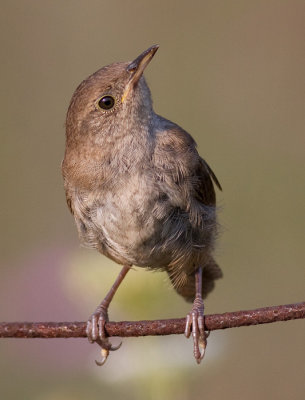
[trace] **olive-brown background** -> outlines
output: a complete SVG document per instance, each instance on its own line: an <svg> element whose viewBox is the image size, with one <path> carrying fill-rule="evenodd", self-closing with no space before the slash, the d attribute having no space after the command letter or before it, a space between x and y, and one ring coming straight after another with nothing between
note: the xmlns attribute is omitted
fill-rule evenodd
<svg viewBox="0 0 305 400"><path fill-rule="evenodd" d="M180 124L195 137L200 153L212 166L223 186L223 193L218 193L222 231L216 256L224 271L224 276L206 302L207 313L228 311L304 301L305 284L304 259L304 132L305 5L303 1L260 0L256 1L141 1L1 0L1 238L0 321L27 320L85 320L94 309L120 269L97 253L80 248L74 224L65 204L60 165L63 156L65 114L71 95L80 81L100 67L115 61L131 60L152 44L159 43L161 47L146 72L153 96L156 112ZM43 400L116 398L121 399L278 399L303 399L305 387L305 321L294 321L285 323L212 332L205 361L198 368L192 357L192 342L180 337L125 339L121 350L112 354L104 368L95 367L94 359L98 357L98 348L82 340L0 340L0 394L3 399L35 399ZM111 308L110 316L113 320L184 316L190 307L172 291L165 275L136 269L126 279Z"/></svg>

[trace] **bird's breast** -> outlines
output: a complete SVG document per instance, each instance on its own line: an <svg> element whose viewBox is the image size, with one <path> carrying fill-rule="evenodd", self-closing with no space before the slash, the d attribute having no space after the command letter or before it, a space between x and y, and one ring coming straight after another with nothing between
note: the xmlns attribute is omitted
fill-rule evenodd
<svg viewBox="0 0 305 400"><path fill-rule="evenodd" d="M116 183L112 182L108 189L106 187L96 190L89 195L85 193L79 196L77 202L82 205L78 208L86 211L82 221L87 229L82 229L81 236L84 242L90 244L94 247L101 249L105 248L105 253L115 259L139 265L147 263L151 250L159 238L162 227L162 222L155 216L154 211L159 194L154 184L146 173L141 171L135 174L125 174L124 177L116 177Z"/></svg>

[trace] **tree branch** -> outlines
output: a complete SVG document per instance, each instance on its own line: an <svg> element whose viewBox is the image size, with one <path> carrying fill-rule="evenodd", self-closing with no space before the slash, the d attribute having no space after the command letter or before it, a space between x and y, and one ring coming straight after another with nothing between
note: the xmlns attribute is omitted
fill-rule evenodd
<svg viewBox="0 0 305 400"><path fill-rule="evenodd" d="M261 324L305 318L305 302L262 308L253 310L232 312L221 314L206 315L204 321L206 331ZM0 338L75 338L86 337L86 322L38 322L34 323L26 322L22 323L18 322L4 323L0 323ZM132 337L155 335L161 335L180 334L184 333L185 325L185 317L179 319L175 319L144 321L136 321L110 322L106 323L106 331L109 336Z"/></svg>

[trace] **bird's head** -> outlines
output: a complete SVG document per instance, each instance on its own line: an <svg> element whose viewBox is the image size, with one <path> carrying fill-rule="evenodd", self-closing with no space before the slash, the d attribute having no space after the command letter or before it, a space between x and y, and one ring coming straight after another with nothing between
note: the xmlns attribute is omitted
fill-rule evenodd
<svg viewBox="0 0 305 400"><path fill-rule="evenodd" d="M138 126L144 124L150 117L152 113L152 103L149 89L143 76L144 70L151 60L158 49L159 45L154 45L142 53L133 62L120 63L116 63L103 67L83 81L78 87L74 93L67 114L67 138L77 140L78 137L81 141L86 136L95 136L100 141L114 134L118 136L122 135L124 130L131 129L137 124Z"/></svg>

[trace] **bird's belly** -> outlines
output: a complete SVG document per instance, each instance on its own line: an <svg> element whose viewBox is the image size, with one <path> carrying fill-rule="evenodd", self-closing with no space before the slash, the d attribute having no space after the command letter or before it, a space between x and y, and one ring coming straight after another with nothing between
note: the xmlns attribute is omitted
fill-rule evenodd
<svg viewBox="0 0 305 400"><path fill-rule="evenodd" d="M107 254L116 260L142 266L146 266L152 263L151 256L152 250L159 240L163 225L161 220L156 219L153 211L157 201L156 194L152 192L151 187L144 179L137 179L136 184L131 184L119 187L114 190L105 193L91 217L93 224L97 241L103 241L101 249L105 248Z"/></svg>
<svg viewBox="0 0 305 400"><path fill-rule="evenodd" d="M85 244L98 249L102 253L119 263L161 269L173 264L190 265L205 257L213 247L216 226L214 211L211 209L211 216L207 223L195 226L190 219L189 213L178 206L149 179L144 175L135 175L124 181L124 185L119 183L107 191L99 191L91 196L90 217L85 223L79 225L80 234ZM81 230L84 224L86 229Z"/></svg>

